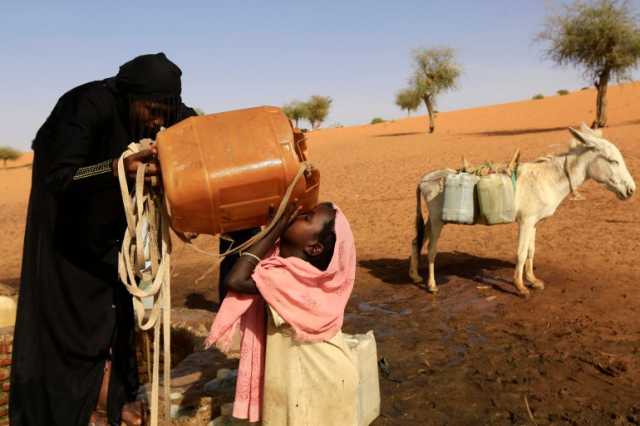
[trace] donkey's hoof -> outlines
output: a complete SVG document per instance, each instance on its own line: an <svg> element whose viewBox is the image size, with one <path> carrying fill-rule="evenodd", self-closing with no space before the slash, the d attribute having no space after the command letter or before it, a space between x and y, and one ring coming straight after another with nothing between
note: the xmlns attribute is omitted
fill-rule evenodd
<svg viewBox="0 0 640 426"><path fill-rule="evenodd" d="M439 289L434 285L433 286L427 285L427 291L430 293L434 294L438 293Z"/></svg>
<svg viewBox="0 0 640 426"><path fill-rule="evenodd" d="M410 278L414 284L422 284L423 280L423 278L418 275L416 275L410 274Z"/></svg>
<svg viewBox="0 0 640 426"><path fill-rule="evenodd" d="M532 288L538 290L544 290L545 286L545 285L544 281L537 279L534 282L532 279L531 286Z"/></svg>
<svg viewBox="0 0 640 426"><path fill-rule="evenodd" d="M518 289L519 295L521 297L525 299L529 299L530 297L530 291L525 288L521 288L523 289Z"/></svg>

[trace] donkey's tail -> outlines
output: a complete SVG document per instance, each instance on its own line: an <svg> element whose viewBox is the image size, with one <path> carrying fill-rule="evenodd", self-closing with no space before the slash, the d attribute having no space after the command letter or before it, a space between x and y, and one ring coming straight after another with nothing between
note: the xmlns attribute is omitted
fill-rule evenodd
<svg viewBox="0 0 640 426"><path fill-rule="evenodd" d="M416 240L416 244L419 250L423 246L425 233L425 228L421 205L422 195L420 186L420 182L416 189L416 215L415 220Z"/></svg>

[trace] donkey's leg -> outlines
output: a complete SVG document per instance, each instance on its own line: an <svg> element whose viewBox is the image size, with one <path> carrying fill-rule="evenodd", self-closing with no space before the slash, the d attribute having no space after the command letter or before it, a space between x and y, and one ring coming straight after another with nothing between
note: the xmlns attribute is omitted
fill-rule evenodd
<svg viewBox="0 0 640 426"><path fill-rule="evenodd" d="M523 271L529 248L529 244L534 224L530 221L524 221L519 223L519 231L517 255L517 261L514 276L514 284L521 295L527 297L529 296L529 292L523 284Z"/></svg>
<svg viewBox="0 0 640 426"><path fill-rule="evenodd" d="M423 282L423 278L419 275L419 264L420 256L424 242L425 240L417 237L412 241L412 252L410 262L410 268L409 273L410 277L414 283L418 284ZM430 229L430 219L428 219L426 224L422 224L424 230L425 225L427 229Z"/></svg>
<svg viewBox="0 0 640 426"><path fill-rule="evenodd" d="M437 254L437 244L444 224L439 218L432 221L430 217L430 225L428 228L429 237L428 252L428 280L427 287L429 292L436 293L438 290L435 279L435 261Z"/></svg>
<svg viewBox="0 0 640 426"><path fill-rule="evenodd" d="M533 268L533 264L535 252L536 229L537 228L533 227L530 238L529 245L526 262L525 263L525 275L527 280L532 284L532 288L539 289L544 289L544 282L540 279L535 276Z"/></svg>

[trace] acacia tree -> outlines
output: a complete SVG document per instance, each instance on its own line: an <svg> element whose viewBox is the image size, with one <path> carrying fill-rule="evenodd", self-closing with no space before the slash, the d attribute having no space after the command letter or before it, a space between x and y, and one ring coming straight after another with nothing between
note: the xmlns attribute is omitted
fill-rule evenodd
<svg viewBox="0 0 640 426"><path fill-rule="evenodd" d="M442 93L452 89L456 87L457 81L461 73L461 67L455 62L455 50L445 47L421 49L414 50L412 54L414 65L414 70L413 75L410 80L410 89L415 91L419 97L423 100L427 108L429 117L429 132L433 133L435 129L435 123L434 110L437 96Z"/></svg>
<svg viewBox="0 0 640 426"><path fill-rule="evenodd" d="M333 100L329 97L324 96L314 95L305 103L307 110L308 115L306 117L310 122L313 129L318 128L325 120L328 115L331 105Z"/></svg>
<svg viewBox="0 0 640 426"><path fill-rule="evenodd" d="M420 105L421 99L418 93L414 90L410 88L399 90L396 96L395 102L402 110L406 110L409 117L412 111L416 111Z"/></svg>
<svg viewBox="0 0 640 426"><path fill-rule="evenodd" d="M537 40L547 43L546 56L559 65L572 64L583 70L586 78L593 83L597 90L596 115L592 128L604 127L607 123L607 89L609 82L613 79L620 81L630 78L630 72L637 64L640 57L640 27L636 16L627 1L609 0L598 0L588 3L578 0L564 8L564 12L547 18L544 30L537 35Z"/></svg>
<svg viewBox="0 0 640 426"><path fill-rule="evenodd" d="M309 112L306 103L294 100L282 108L286 116L291 120L295 122L295 127L299 129L299 120L304 119L308 119Z"/></svg>
<svg viewBox="0 0 640 426"><path fill-rule="evenodd" d="M15 160L19 158L20 156L20 152L12 148L8 147L0 147L0 159L3 160L4 166L6 168L8 159L9 160Z"/></svg>

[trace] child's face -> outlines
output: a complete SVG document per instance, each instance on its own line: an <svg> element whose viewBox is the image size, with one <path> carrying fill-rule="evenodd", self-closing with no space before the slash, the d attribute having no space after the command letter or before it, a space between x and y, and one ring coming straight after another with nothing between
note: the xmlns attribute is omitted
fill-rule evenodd
<svg viewBox="0 0 640 426"><path fill-rule="evenodd" d="M332 218L326 208L316 206L312 211L299 214L284 233L282 238L291 244L305 251L308 255L315 256L321 253L324 248L318 241L318 237L324 226Z"/></svg>

